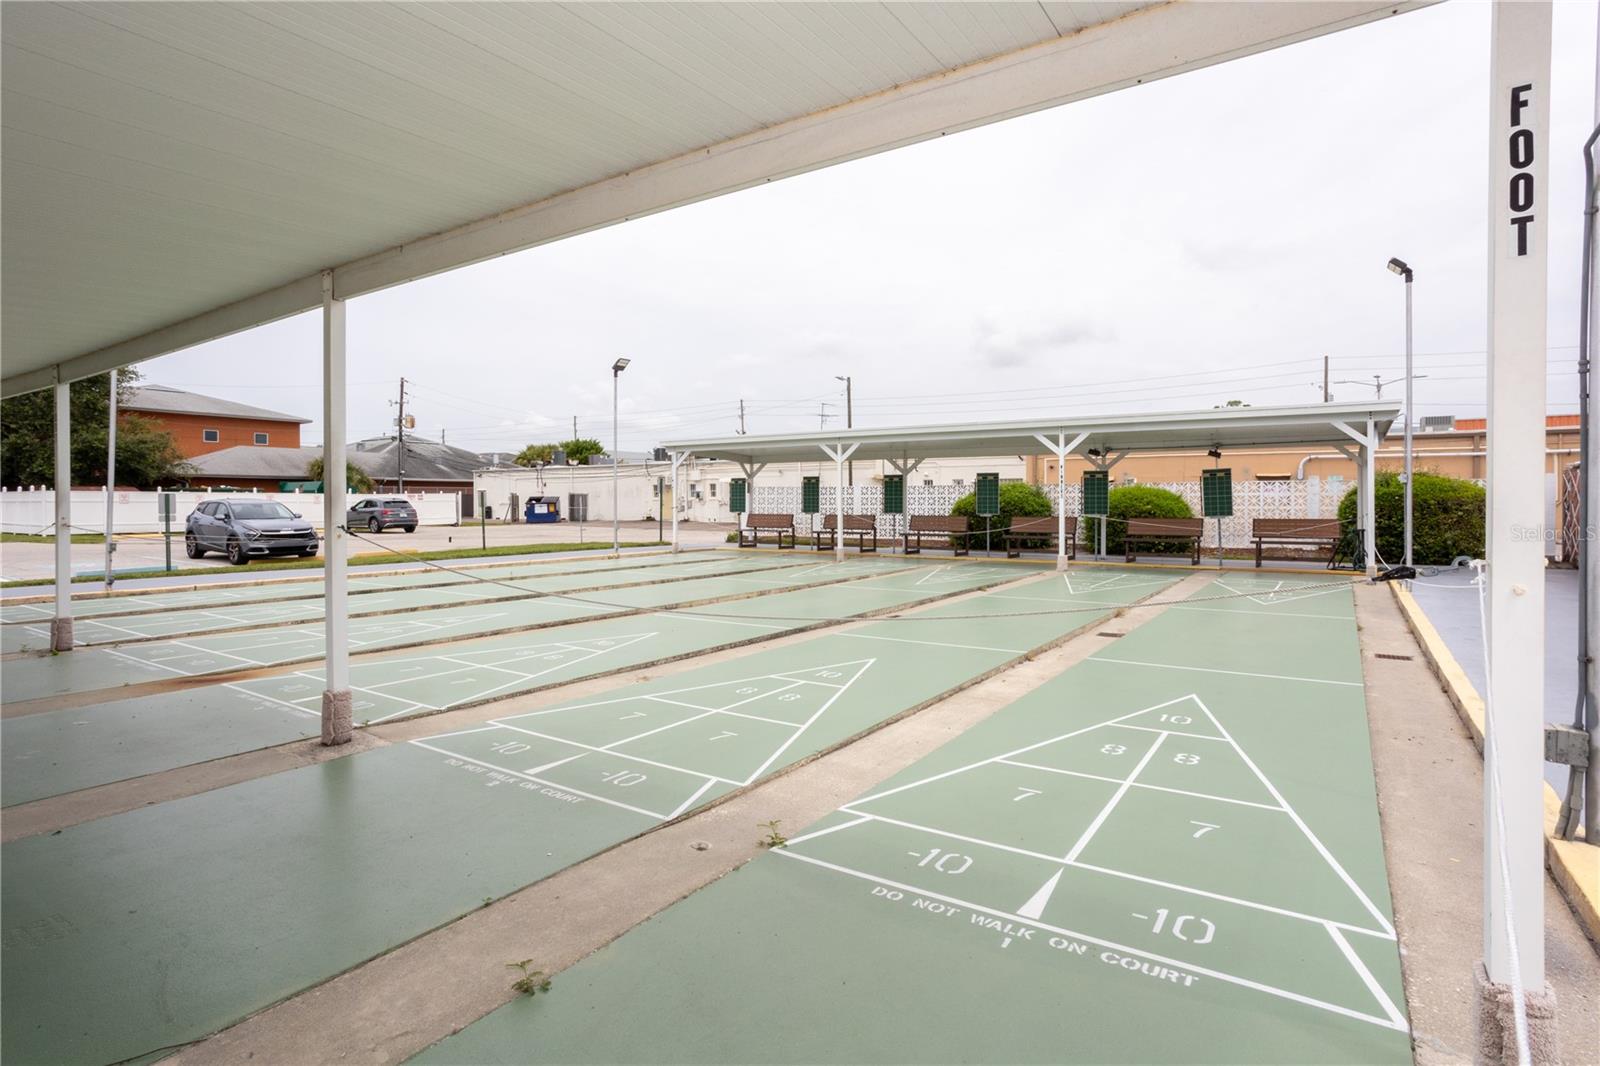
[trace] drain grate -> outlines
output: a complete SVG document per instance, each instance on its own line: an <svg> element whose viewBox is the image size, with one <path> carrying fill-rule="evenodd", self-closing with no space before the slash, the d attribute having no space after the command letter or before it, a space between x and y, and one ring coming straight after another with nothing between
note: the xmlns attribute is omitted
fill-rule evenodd
<svg viewBox="0 0 1600 1066"><path fill-rule="evenodd" d="M1118 638L1127 634L1119 632L1101 631L1096 634L1097 636L1111 638Z"/></svg>
<svg viewBox="0 0 1600 1066"><path fill-rule="evenodd" d="M1399 661L1414 661L1414 656L1407 654L1381 653L1375 653L1374 658L1381 659Z"/></svg>

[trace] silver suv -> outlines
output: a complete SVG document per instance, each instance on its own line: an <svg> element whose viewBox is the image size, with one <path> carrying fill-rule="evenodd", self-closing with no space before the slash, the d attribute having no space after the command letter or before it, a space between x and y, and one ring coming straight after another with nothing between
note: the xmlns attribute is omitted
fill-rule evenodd
<svg viewBox="0 0 1600 1066"><path fill-rule="evenodd" d="M266 556L280 554L317 555L320 539L311 524L282 504L275 501L240 497L231 499L204 501L186 518L185 547L189 558L201 558L209 551L223 552L236 566L247 563L250 556Z"/></svg>
<svg viewBox="0 0 1600 1066"><path fill-rule="evenodd" d="M346 528L353 530L364 527L372 533L378 533L387 528L400 526L406 533L414 532L418 523L418 515L412 504L404 498L379 498L363 498L348 509Z"/></svg>

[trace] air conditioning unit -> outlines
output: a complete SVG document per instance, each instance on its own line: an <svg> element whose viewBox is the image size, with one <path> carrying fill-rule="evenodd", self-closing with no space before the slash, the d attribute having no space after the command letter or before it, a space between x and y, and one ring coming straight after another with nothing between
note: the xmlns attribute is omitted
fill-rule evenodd
<svg viewBox="0 0 1600 1066"><path fill-rule="evenodd" d="M1418 424L1418 431L1424 433L1446 432L1451 431L1455 428L1455 419L1453 415L1430 415L1421 417Z"/></svg>

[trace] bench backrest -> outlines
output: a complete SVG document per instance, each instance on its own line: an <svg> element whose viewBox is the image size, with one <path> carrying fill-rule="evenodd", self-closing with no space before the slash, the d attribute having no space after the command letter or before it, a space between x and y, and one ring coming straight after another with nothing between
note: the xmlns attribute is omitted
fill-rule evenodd
<svg viewBox="0 0 1600 1066"><path fill-rule="evenodd" d="M1337 539L1341 534L1341 522L1337 519L1285 518L1257 518L1252 521L1252 537L1303 537L1309 539Z"/></svg>
<svg viewBox="0 0 1600 1066"><path fill-rule="evenodd" d="M873 532L875 528L875 519L871 516L848 514L844 516L845 524L844 528L848 532ZM837 513L829 513L824 516L822 529L831 531L837 527Z"/></svg>
<svg viewBox="0 0 1600 1066"><path fill-rule="evenodd" d="M955 516L912 515L910 519L910 532L929 533L965 533L969 531L969 523L967 517Z"/></svg>
<svg viewBox="0 0 1600 1066"><path fill-rule="evenodd" d="M1013 517L1010 527L1011 534L1045 534L1054 535L1057 531L1057 517ZM1065 531L1068 536L1075 536L1078 521L1077 516L1066 516L1065 521Z"/></svg>
<svg viewBox="0 0 1600 1066"><path fill-rule="evenodd" d="M1128 518L1126 528L1126 534L1134 536L1160 536L1189 537L1202 535L1204 528L1202 518Z"/></svg>
<svg viewBox="0 0 1600 1066"><path fill-rule="evenodd" d="M746 528L755 529L783 529L792 530L794 521L792 515L786 514L751 513L746 516Z"/></svg>

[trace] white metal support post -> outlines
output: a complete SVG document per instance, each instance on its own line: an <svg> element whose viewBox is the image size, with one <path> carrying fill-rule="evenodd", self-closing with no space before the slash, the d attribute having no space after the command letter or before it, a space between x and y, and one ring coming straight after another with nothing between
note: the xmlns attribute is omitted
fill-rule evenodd
<svg viewBox="0 0 1600 1066"><path fill-rule="evenodd" d="M109 392L106 497L104 572L104 587L109 593L114 583L113 558L116 546L114 536L114 504L116 469L117 400L117 370L112 370L109 374Z"/></svg>
<svg viewBox="0 0 1600 1066"><path fill-rule="evenodd" d="M1356 524L1362 531L1366 576L1375 579L1377 571L1375 521L1375 463L1380 442L1374 421L1368 418L1363 430L1358 430L1344 422L1334 421L1330 424L1356 442L1354 447L1334 443L1333 448L1351 460L1357 466L1356 485Z"/></svg>
<svg viewBox="0 0 1600 1066"><path fill-rule="evenodd" d="M892 459L887 460L890 468L902 477L903 498L902 503L903 512L901 516L902 522L900 535L902 553L904 553L909 541L910 495L909 477L923 462L924 458L911 459L904 454L899 461Z"/></svg>
<svg viewBox="0 0 1600 1066"><path fill-rule="evenodd" d="M825 454L836 461L836 524L834 540L834 561L842 563L844 559L845 504L844 499L845 463L860 445L853 443L847 447L840 441L832 450L826 445L820 446Z"/></svg>
<svg viewBox="0 0 1600 1066"><path fill-rule="evenodd" d="M746 515L753 513L755 494L755 479L765 469L766 463L756 463L752 461L739 461L740 470L745 474L746 490L745 511L739 514L737 520L741 529L746 525Z"/></svg>
<svg viewBox="0 0 1600 1066"><path fill-rule="evenodd" d="M682 465L691 455L687 452L671 452L671 490L673 499L671 552L675 554L680 551L679 534L678 530L679 520L679 470Z"/></svg>
<svg viewBox="0 0 1600 1066"><path fill-rule="evenodd" d="M54 652L70 651L73 646L73 623L71 609L71 471L70 384L61 380L58 367L54 386L55 412L54 485L55 527L55 609L51 627L51 647Z"/></svg>
<svg viewBox="0 0 1600 1066"><path fill-rule="evenodd" d="M346 314L344 301L335 297L331 270L322 274L323 312L323 458L325 586L325 687L321 702L321 738L324 745L340 745L352 740L352 696L349 685L347 570L348 541L345 526L347 514L345 440L346 432Z"/></svg>
<svg viewBox="0 0 1600 1066"><path fill-rule="evenodd" d="M1554 1000L1544 978L1543 750L1545 638L1543 508L1544 503L1549 117L1552 10L1547 2L1496 2L1492 10L1490 87L1489 288L1487 475L1487 696L1484 809L1484 972L1480 973L1480 1026L1499 1018L1498 1031L1480 1032L1480 1049L1499 1047L1502 1058L1554 1062ZM1527 996L1527 1010L1516 994L1518 984Z"/></svg>
<svg viewBox="0 0 1600 1066"><path fill-rule="evenodd" d="M1081 432L1068 444L1063 430L1058 432L1054 440L1043 434L1035 434L1035 438L1056 458L1057 468L1058 495L1056 507L1058 546L1056 565L1057 570L1068 570L1068 555L1065 529L1066 497L1065 458L1089 437L1087 432Z"/></svg>

